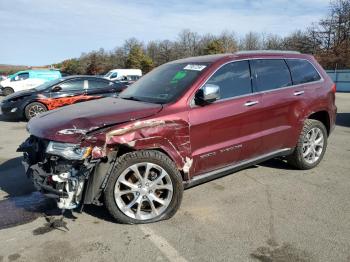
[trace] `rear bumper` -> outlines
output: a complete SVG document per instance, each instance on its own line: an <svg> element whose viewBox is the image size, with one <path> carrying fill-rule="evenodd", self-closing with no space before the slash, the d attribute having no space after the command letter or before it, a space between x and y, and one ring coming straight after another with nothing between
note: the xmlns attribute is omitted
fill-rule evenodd
<svg viewBox="0 0 350 262"><path fill-rule="evenodd" d="M332 119L330 121L330 133L329 131L330 135L334 129L336 125L337 108L335 105L334 105L332 117L331 117Z"/></svg>

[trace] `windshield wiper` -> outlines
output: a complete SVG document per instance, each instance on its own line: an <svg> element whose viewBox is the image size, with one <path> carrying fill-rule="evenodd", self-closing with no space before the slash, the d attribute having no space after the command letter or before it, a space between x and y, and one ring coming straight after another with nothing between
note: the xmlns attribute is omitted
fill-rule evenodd
<svg viewBox="0 0 350 262"><path fill-rule="evenodd" d="M133 96L129 96L131 97L119 97L126 100L140 101L143 101Z"/></svg>
<svg viewBox="0 0 350 262"><path fill-rule="evenodd" d="M148 99L149 98L145 99L141 99L133 96L125 97L120 97L120 96L117 98L121 98L127 100L139 101L142 102L156 104L162 104L161 102Z"/></svg>

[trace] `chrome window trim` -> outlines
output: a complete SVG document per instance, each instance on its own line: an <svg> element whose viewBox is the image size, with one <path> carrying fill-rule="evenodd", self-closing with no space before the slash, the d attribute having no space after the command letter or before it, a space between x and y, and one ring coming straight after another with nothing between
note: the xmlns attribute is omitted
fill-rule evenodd
<svg viewBox="0 0 350 262"><path fill-rule="evenodd" d="M241 50L243 51L238 51L233 54L236 54L240 55L253 54L262 54L260 53L269 54L302 54L298 51L282 50Z"/></svg>
<svg viewBox="0 0 350 262"><path fill-rule="evenodd" d="M252 89L252 93L247 94L218 100L212 103L213 104L224 102L231 100L240 98L248 96L256 95L273 92L286 89L313 84L324 82L324 79L322 75L316 67L308 60L304 58L274 58L276 57L270 58L266 58L260 57L262 58L248 58L230 61L223 64L214 71L206 80L196 91L202 88L216 72L226 65L232 63L243 61L258 60L269 60L267 59L274 60L302 60L306 61L313 66L313 67L316 71L320 77L320 79L315 81L300 84L287 86L285 87L274 89L267 90L258 92L254 92ZM194 92L194 93L191 98L190 97L189 104L190 108L195 108L200 106L195 105L194 101L194 97L196 92ZM289 71L290 71L288 64L286 63L288 67Z"/></svg>

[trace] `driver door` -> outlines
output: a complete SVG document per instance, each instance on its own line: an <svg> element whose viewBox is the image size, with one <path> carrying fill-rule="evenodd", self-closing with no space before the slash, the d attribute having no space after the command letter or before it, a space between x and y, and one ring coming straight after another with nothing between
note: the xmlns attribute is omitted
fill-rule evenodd
<svg viewBox="0 0 350 262"><path fill-rule="evenodd" d="M195 106L190 110L189 114L192 155L195 163L195 175L207 172L252 158L259 153L261 142L261 137L260 133L262 116L260 112L261 110L261 94L253 94L249 63L248 61L240 61L227 64L223 66L212 75L206 84L219 86L220 90L220 99L210 104L203 106Z"/></svg>
<svg viewBox="0 0 350 262"><path fill-rule="evenodd" d="M78 79L71 79L66 81L59 84L60 90L56 92L51 91L50 94L50 99L47 100L47 105L49 109L50 110L63 106L73 104L78 102L85 101L86 92L87 84L87 80L85 80L80 78Z"/></svg>
<svg viewBox="0 0 350 262"><path fill-rule="evenodd" d="M30 89L31 88L29 84L29 73L27 72L23 73L20 73L13 78L11 80L13 86L14 91L18 91Z"/></svg>

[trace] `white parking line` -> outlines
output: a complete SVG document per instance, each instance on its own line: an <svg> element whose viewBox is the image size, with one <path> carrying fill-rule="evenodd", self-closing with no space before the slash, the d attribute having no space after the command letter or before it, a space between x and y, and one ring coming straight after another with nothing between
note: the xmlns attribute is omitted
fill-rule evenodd
<svg viewBox="0 0 350 262"><path fill-rule="evenodd" d="M170 244L167 240L162 237L158 235L146 225L139 225L139 228L142 230L145 235L149 235L149 238L158 249L162 252L165 257L167 257L170 262L187 262L187 260L179 254L179 252L172 246Z"/></svg>

